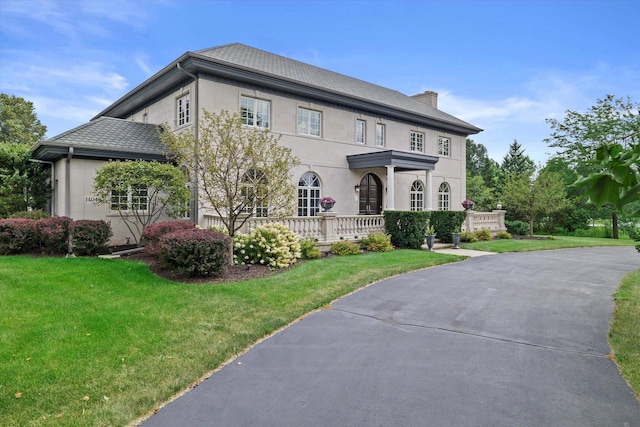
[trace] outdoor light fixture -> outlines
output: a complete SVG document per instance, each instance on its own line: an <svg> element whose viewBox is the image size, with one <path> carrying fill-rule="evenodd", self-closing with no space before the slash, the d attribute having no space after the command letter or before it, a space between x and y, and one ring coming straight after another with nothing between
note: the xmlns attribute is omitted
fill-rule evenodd
<svg viewBox="0 0 640 427"><path fill-rule="evenodd" d="M502 205L500 201L498 201L497 204L497 209L500 210L502 209Z"/></svg>
<svg viewBox="0 0 640 427"><path fill-rule="evenodd" d="M354 187L354 191L357 193L359 191L360 187L359 183L358 185L357 183Z"/></svg>

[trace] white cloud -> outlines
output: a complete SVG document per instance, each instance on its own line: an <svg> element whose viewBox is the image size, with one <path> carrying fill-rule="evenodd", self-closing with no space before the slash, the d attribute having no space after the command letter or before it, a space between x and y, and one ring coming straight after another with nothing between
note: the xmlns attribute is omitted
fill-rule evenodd
<svg viewBox="0 0 640 427"><path fill-rule="evenodd" d="M136 56L135 60L137 64L144 73L148 76L152 75L152 71L148 64L147 65L148 60L148 56L143 54L139 54L141 55Z"/></svg>

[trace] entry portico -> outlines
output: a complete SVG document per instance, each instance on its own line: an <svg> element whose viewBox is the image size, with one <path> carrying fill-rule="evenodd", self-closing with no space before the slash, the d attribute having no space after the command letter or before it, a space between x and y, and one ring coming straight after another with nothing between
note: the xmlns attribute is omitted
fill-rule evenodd
<svg viewBox="0 0 640 427"><path fill-rule="evenodd" d="M435 156L421 154L394 150L381 151L347 156L350 169L365 169L378 168L382 167L386 168L386 179L387 185L385 210L395 210L395 181L394 177L396 172L425 171L426 175L425 200L426 201L425 210L433 210L432 195L432 171L435 170L436 163L439 161L439 157ZM362 194L370 194L369 189L358 188L362 200ZM362 183L358 187L362 187Z"/></svg>

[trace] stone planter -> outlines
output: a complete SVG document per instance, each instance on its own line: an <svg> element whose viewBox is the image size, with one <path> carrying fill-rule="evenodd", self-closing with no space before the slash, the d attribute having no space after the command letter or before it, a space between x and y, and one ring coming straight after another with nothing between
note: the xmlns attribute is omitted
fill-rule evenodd
<svg viewBox="0 0 640 427"><path fill-rule="evenodd" d="M458 249L461 247L459 247L461 235L461 233L454 232L453 231L452 236L453 249Z"/></svg>
<svg viewBox="0 0 640 427"><path fill-rule="evenodd" d="M327 202L321 202L320 204L323 209L323 212L329 212L333 207L335 203Z"/></svg>
<svg viewBox="0 0 640 427"><path fill-rule="evenodd" d="M434 246L436 234L433 235L426 235L425 238L426 243L428 247L429 251L433 251L433 246Z"/></svg>

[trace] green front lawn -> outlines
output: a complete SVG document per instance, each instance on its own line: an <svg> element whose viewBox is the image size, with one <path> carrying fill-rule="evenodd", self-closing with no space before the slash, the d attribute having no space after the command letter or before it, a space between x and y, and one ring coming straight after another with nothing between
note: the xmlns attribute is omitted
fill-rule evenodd
<svg viewBox="0 0 640 427"><path fill-rule="evenodd" d="M23 256L0 257L0 426L45 425L124 425L149 412L258 340L313 310L325 306L335 299L361 287L389 276L462 259L456 256L418 251L397 250L392 252L333 258L306 262L290 270L262 279L222 285L185 285L158 278L150 273L146 265L134 261L87 258L35 258Z"/></svg>
<svg viewBox="0 0 640 427"><path fill-rule="evenodd" d="M633 246L637 243L630 239L617 239L601 238L554 236L553 239L533 240L523 239L525 240L507 239L501 240L483 241L472 243L464 243L460 245L463 248L484 251L503 253L506 252L522 252L544 250L558 249L580 247L611 246Z"/></svg>

